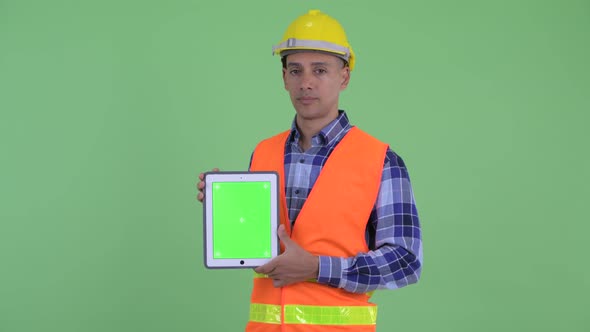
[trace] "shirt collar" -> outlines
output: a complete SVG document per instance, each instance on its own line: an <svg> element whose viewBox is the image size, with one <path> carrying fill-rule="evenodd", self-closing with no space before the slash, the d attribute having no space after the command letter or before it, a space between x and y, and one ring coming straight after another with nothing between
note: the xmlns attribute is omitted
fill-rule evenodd
<svg viewBox="0 0 590 332"><path fill-rule="evenodd" d="M344 110L339 110L338 117L323 128L322 128L320 132L312 138L312 146L326 146L331 145L339 141L350 129L352 127ZM292 123L290 135L288 141L290 142L299 143L300 135L299 131L296 125L296 116Z"/></svg>

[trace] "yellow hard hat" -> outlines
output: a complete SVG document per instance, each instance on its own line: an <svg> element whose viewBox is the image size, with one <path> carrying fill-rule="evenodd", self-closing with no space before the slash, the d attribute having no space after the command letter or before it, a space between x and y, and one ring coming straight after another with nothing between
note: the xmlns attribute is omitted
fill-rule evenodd
<svg viewBox="0 0 590 332"><path fill-rule="evenodd" d="M354 69L355 59L354 53L348 41L344 30L338 21L318 10L311 10L306 14L302 15L290 24L285 33L281 42L277 45L273 47L273 55L276 54L283 56L290 53L289 51L306 50L311 50L327 52L344 59L348 64L351 71Z"/></svg>

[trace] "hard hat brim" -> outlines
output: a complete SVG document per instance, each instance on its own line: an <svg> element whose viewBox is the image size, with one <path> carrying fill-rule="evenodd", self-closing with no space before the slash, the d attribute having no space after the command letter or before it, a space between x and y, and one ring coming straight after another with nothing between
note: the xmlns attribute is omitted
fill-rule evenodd
<svg viewBox="0 0 590 332"><path fill-rule="evenodd" d="M316 40L305 40L293 38L289 38L278 45L273 46L273 54L278 54L282 55L283 52L289 50L312 50L323 51L343 56L346 61L350 59L351 52L350 48L340 45L324 41Z"/></svg>
<svg viewBox="0 0 590 332"><path fill-rule="evenodd" d="M293 54L297 53L306 52L320 53L330 55L337 57L342 60L348 65L349 63L349 58L345 55L328 50L309 49L305 48L298 48L296 49L290 49L281 51L280 54L281 58Z"/></svg>

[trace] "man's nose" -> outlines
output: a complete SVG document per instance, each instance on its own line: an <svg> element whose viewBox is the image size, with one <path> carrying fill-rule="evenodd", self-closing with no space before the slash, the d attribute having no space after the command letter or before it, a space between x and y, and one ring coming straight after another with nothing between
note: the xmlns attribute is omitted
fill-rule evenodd
<svg viewBox="0 0 590 332"><path fill-rule="evenodd" d="M301 77L301 79L300 86L302 90L312 89L313 87L313 82L314 78L312 73L306 72L304 72Z"/></svg>

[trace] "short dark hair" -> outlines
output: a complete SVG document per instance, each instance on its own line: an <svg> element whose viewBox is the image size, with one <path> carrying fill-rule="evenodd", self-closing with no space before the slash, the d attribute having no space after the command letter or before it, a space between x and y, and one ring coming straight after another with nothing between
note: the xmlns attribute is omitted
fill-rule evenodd
<svg viewBox="0 0 590 332"><path fill-rule="evenodd" d="M287 68L287 62L286 60L287 56L282 56L281 59L282 64L282 68L285 69ZM343 63L343 67L345 67L349 66L348 62L343 59L339 58Z"/></svg>

